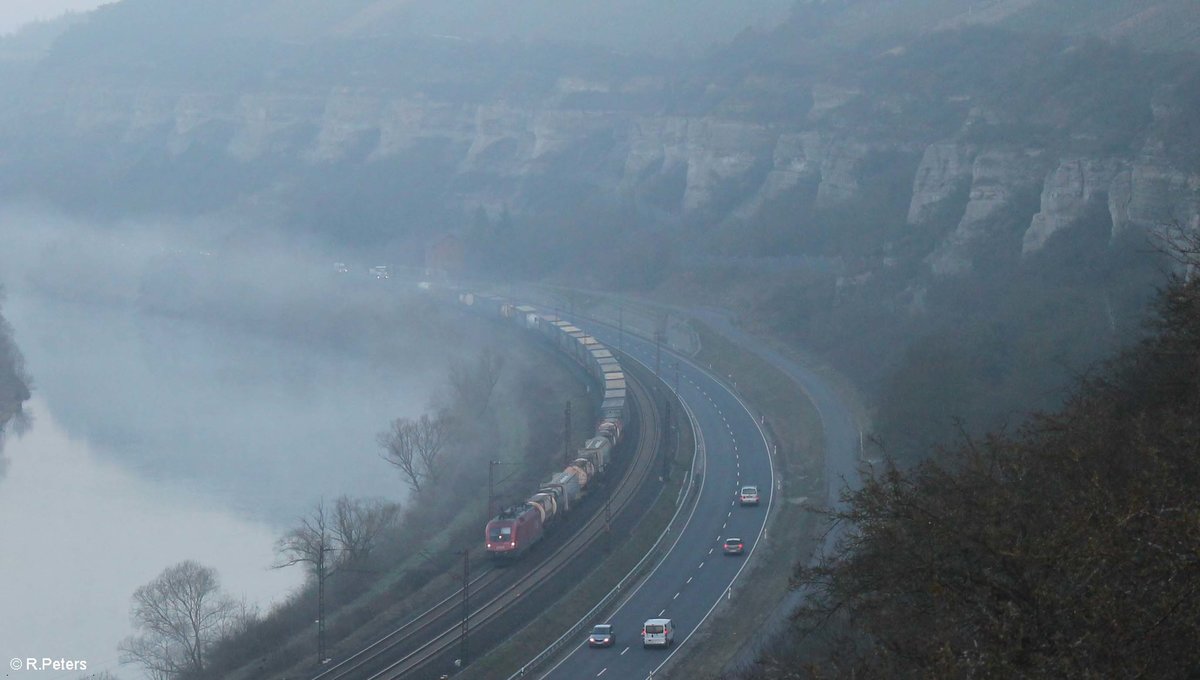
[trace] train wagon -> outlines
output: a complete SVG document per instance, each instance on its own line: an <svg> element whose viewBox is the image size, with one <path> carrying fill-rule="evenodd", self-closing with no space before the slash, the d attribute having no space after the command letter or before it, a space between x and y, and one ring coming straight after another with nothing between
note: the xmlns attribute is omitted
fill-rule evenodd
<svg viewBox="0 0 1200 680"><path fill-rule="evenodd" d="M601 413L603 418L608 419L624 419L624 414L625 398L606 399L601 406Z"/></svg>
<svg viewBox="0 0 1200 680"><path fill-rule="evenodd" d="M577 451L577 457L562 470L555 473L523 502L507 507L488 521L484 531L488 553L500 560L518 557L542 539L547 529L581 500L598 475L604 474L621 439L623 422L626 416L627 385L622 367L612 351L595 338L558 315L542 311L533 306L517 304L498 296L474 293L461 293L458 300L477 314L506 320L538 333L580 364L601 388L600 418L593 436L589 437Z"/></svg>

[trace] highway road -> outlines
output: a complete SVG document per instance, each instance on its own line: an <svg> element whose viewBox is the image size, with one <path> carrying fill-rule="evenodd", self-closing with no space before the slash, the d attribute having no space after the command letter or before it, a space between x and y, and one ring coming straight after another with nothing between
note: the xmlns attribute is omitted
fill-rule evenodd
<svg viewBox="0 0 1200 680"><path fill-rule="evenodd" d="M860 467L863 443L863 433L845 398L836 391L829 381L813 368L797 363L746 332L731 321L727 311L711 309L689 309L686 314L699 320L746 351L751 351L786 375L802 389L819 414L823 434L824 467L827 501L832 508L844 509L845 505L841 498L844 489L858 489L861 485ZM764 626L764 631L778 631L788 624L790 616L811 593L804 588L793 591L781 601ZM820 549L809 560L813 562L830 553L847 528L843 523L828 530ZM733 667L740 667L753 661L756 650L752 647L743 648L740 657L733 660Z"/></svg>
<svg viewBox="0 0 1200 680"><path fill-rule="evenodd" d="M774 476L766 440L754 417L731 390L686 359L662 349L661 373L670 385L678 384L679 395L696 417L705 453L702 466L698 466L699 499L668 553L636 590L623 601L607 621L615 627L616 645L603 649L588 648L584 634L576 648L539 677L557 680L578 680L582 678L646 678L663 667L672 655L686 651L689 638L723 599L734 596L732 587L756 548L774 497ZM627 354L653 370L655 366L655 343L627 334L618 340L616 329L579 318L575 323L610 347L622 347ZM671 618L676 626L674 647L668 649L642 649L640 634L642 625L647 618ZM761 505L741 507L734 494L747 483L760 487ZM747 547L743 556L724 556L721 545L726 537L743 538Z"/></svg>
<svg viewBox="0 0 1200 680"><path fill-rule="evenodd" d="M859 469L862 451L862 432L846 403L829 382L816 371L793 361L743 330L730 320L728 313L720 310L704 309L692 309L687 312L742 348L749 348L801 387L818 412L823 430L824 448L824 476L828 501L832 507L842 508L841 493L847 488L858 488L861 483Z"/></svg>

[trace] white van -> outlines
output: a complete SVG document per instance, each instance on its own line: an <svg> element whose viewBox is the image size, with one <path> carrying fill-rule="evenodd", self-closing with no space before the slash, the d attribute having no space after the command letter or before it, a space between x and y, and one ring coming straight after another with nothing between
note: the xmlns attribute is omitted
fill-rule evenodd
<svg viewBox="0 0 1200 680"><path fill-rule="evenodd" d="M646 648L654 646L669 647L673 644L674 630L672 619L657 618L647 620L644 624L642 631L643 647Z"/></svg>

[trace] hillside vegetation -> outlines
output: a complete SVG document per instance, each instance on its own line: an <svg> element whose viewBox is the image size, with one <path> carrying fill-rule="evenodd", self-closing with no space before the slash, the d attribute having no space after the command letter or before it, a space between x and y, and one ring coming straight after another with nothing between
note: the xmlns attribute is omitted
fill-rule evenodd
<svg viewBox="0 0 1200 680"><path fill-rule="evenodd" d="M795 616L793 631L749 678L1135 678L1191 678L1200 670L1200 503L1195 492L1200 476L1200 280L1175 279L1157 300L1153 335L1080 383L1061 410L1039 415L1017 431L968 440L906 471L889 465L868 478L864 488L847 496L848 509L828 516L848 529L845 537L822 564L797 568L794 585L814 593L809 605Z"/></svg>
<svg viewBox="0 0 1200 680"><path fill-rule="evenodd" d="M7 466L7 460L3 451L4 438L11 429L19 429L28 425L28 418L22 406L31 396L30 389L32 382L26 370L23 357L14 340L11 327L5 318L0 313L0 480L4 476ZM3 300L3 293L0 291L0 304Z"/></svg>

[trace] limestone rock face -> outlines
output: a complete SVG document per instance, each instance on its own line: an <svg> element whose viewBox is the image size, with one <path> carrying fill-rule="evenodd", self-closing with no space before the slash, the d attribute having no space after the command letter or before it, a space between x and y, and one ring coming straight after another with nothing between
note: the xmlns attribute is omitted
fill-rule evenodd
<svg viewBox="0 0 1200 680"><path fill-rule="evenodd" d="M944 275L959 273L971 269L973 249L989 232L998 217L1007 214L1021 195L1035 187L1042 179L1042 160L1038 151L1000 149L983 151L977 155L972 166L971 188L967 205L957 227L931 255L929 261L934 273Z"/></svg>
<svg viewBox="0 0 1200 680"><path fill-rule="evenodd" d="M113 150L115 159L155 156L169 159L200 148L206 157L234 164L262 163L273 168L317 167L341 163L404 162L434 158L442 171L466 178L444 198L452 209L521 210L527 178L563 176L578 185L670 218L700 216L703 221L752 223L768 204L800 188L814 192L819 209L850 205L862 196L879 156L921 157L913 166L906 222L917 227L951 216L957 225L924 256L933 273L950 274L970 269L977 248L1003 218L1010 230L1014 210L1026 211L1027 228L1002 235L1016 253L1036 254L1052 237L1106 201L1114 239L1126 231L1174 224L1200 230L1200 175L1173 166L1165 142L1150 134L1137 154L1126 157L1051 156L1049 152L949 139L912 148L913 141L882 126L866 130L840 125L836 109L867 95L851 87L824 85L813 90L813 110L771 124L713 112L688 115L573 102L615 101L664 86L654 79L600 81L564 78L540 99L474 101L422 91L350 86L322 89L297 86L238 91L216 87L183 91L148 87L44 87L26 92L20 106L0 107L0 130ZM966 138L972 125L996 124L988 111L976 108L967 113L962 134ZM1161 102L1153 110L1159 125L1177 113ZM24 141L11 147L37 149ZM12 150L3 157L18 164Z"/></svg>
<svg viewBox="0 0 1200 680"><path fill-rule="evenodd" d="M1030 226L1023 236L1022 254L1026 255L1040 250L1051 236L1081 218L1094 201L1102 200L1107 201L1114 225L1120 222L1125 203L1119 192L1113 193L1113 186L1117 177L1127 171L1127 164L1115 159L1068 159L1060 162L1057 168L1047 175L1041 195L1040 210L1033 218Z"/></svg>
<svg viewBox="0 0 1200 680"><path fill-rule="evenodd" d="M295 157L312 142L308 134L315 127L314 122L321 119L327 101L323 98L294 94L263 92L244 95L238 98L233 114L234 134L227 149L230 156L242 162L249 162L271 157Z"/></svg>
<svg viewBox="0 0 1200 680"><path fill-rule="evenodd" d="M822 207L830 207L852 201L861 191L860 179L863 171L863 165L871 151L870 145L854 139L836 139L825 143L820 153L820 182L817 193L817 206Z"/></svg>
<svg viewBox="0 0 1200 680"><path fill-rule="evenodd" d="M974 147L950 142L931 144L925 151L916 172L907 220L910 225L918 225L926 223L935 211L941 207L957 193L963 185L971 182L976 151Z"/></svg>
<svg viewBox="0 0 1200 680"><path fill-rule="evenodd" d="M351 148L362 139L380 130L386 101L380 94L347 88L338 88L330 94L324 105L315 142L311 148L306 151L305 156L311 163L335 162L343 159Z"/></svg>
<svg viewBox="0 0 1200 680"><path fill-rule="evenodd" d="M1035 215L1022 240L1022 255L1039 251L1051 236L1075 222L1097 201L1105 201L1111 221L1111 236L1113 240L1131 229L1150 230L1173 225L1194 230L1200 229L1200 175L1190 174L1172 167L1160 155L1145 154L1132 161L1117 159L1069 159L1061 161L1056 169L1047 175L1041 197L1040 211Z"/></svg>
<svg viewBox="0 0 1200 680"><path fill-rule="evenodd" d="M764 166L773 156L776 138L765 126L732 121L710 120L689 121L687 145L687 181L682 208L685 213L703 211L711 206L721 187L727 185L744 185L757 167Z"/></svg>
<svg viewBox="0 0 1200 680"><path fill-rule="evenodd" d="M1135 162L1128 175L1128 197L1123 210L1124 220L1119 222L1114 219L1113 230L1114 237L1131 228L1151 229L1170 225L1200 230L1200 174L1188 173L1172 167L1165 160L1155 156L1143 156Z"/></svg>
<svg viewBox="0 0 1200 680"><path fill-rule="evenodd" d="M621 187L628 192L634 192L638 185L650 179L686 170L688 165L689 119L682 117L664 116L660 117L639 117L631 121L626 136L627 148L623 166Z"/></svg>
<svg viewBox="0 0 1200 680"><path fill-rule="evenodd" d="M820 161L824 144L821 134L811 131L797 133L785 132L780 134L774 149L771 168L757 191L735 211L734 216L742 220L751 220L771 201L804 184L820 182Z"/></svg>

